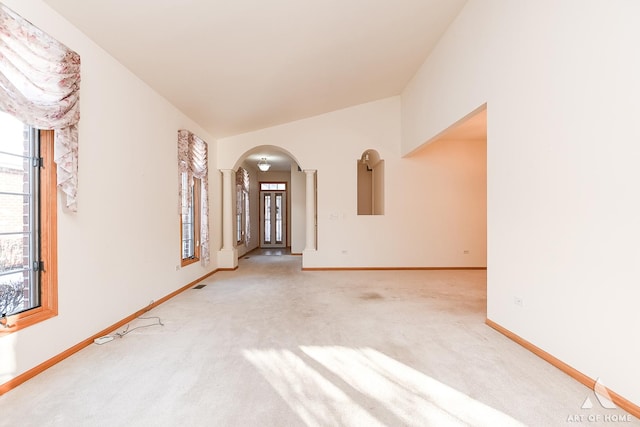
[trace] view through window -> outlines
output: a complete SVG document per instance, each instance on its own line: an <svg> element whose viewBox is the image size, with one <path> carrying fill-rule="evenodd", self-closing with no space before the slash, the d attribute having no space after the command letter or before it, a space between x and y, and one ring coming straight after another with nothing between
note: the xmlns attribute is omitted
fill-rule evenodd
<svg viewBox="0 0 640 427"><path fill-rule="evenodd" d="M183 265L199 260L199 240L198 242L200 218L199 212L200 198L200 180L197 178L193 178L193 183L189 184L187 173L182 173L182 188L183 186L181 209L181 226L182 248L182 257Z"/></svg>
<svg viewBox="0 0 640 427"><path fill-rule="evenodd" d="M40 272L43 268L40 250L40 173L41 165L39 132L7 114L0 112L0 316L7 316L41 306Z"/></svg>

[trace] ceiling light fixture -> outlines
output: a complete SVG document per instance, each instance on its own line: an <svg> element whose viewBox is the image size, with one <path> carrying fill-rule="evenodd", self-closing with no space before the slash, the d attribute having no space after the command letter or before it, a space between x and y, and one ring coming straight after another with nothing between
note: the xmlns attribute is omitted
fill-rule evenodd
<svg viewBox="0 0 640 427"><path fill-rule="evenodd" d="M268 162L267 162L265 157L263 157L257 164L258 168L262 171L264 172L268 171L271 166Z"/></svg>

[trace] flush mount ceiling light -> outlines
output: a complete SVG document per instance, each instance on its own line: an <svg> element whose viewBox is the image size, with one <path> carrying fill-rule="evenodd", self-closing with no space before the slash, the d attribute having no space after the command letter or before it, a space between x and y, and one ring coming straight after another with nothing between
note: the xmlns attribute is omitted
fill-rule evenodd
<svg viewBox="0 0 640 427"><path fill-rule="evenodd" d="M257 164L258 168L262 171L264 172L268 171L271 165L267 162L265 157L263 157Z"/></svg>

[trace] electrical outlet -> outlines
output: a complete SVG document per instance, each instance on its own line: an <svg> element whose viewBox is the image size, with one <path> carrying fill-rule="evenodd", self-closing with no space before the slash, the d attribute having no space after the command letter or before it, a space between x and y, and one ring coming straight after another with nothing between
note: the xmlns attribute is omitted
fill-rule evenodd
<svg viewBox="0 0 640 427"><path fill-rule="evenodd" d="M180 269L180 265L176 265L175 268L176 271L179 271Z"/></svg>
<svg viewBox="0 0 640 427"><path fill-rule="evenodd" d="M514 297L514 304L520 307L523 307L523 299L519 297Z"/></svg>

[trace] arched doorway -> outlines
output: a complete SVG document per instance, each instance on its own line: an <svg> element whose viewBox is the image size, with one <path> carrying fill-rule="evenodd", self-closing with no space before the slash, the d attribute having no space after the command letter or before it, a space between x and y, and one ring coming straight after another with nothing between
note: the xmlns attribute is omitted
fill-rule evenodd
<svg viewBox="0 0 640 427"><path fill-rule="evenodd" d="M219 259L221 268L237 267L239 258L256 249L278 248L295 255L303 255L306 250L315 250L315 170L303 170L294 156L286 150L276 146L263 145L252 148L239 156L232 169L221 169L223 176L223 245ZM247 177L248 185L244 185L241 175ZM308 185L312 179L314 186ZM309 226L314 231L309 232Z"/></svg>

